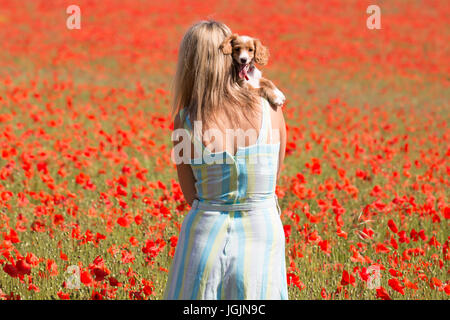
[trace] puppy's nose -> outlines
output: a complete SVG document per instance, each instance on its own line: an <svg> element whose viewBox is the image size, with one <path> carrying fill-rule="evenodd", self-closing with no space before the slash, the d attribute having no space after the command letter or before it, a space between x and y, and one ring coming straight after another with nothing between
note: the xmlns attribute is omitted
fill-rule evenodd
<svg viewBox="0 0 450 320"><path fill-rule="evenodd" d="M240 62L242 63L246 63L247 62L247 58L240 58Z"/></svg>

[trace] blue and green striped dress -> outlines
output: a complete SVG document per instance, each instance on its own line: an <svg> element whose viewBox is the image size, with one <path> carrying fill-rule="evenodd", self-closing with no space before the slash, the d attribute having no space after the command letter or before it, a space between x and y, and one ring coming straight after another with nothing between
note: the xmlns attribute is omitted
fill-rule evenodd
<svg viewBox="0 0 450 320"><path fill-rule="evenodd" d="M280 210L275 193L276 179L280 143L267 143L268 133L271 137L270 107L266 99L261 98L262 114L262 122L260 132L256 143L247 147L240 147L234 156L225 151L213 155L225 157L223 163L206 163L202 161L191 161L191 165L196 181L197 198L194 202L191 209L184 218L164 294L164 299L182 299L186 300L203 299L288 299L287 288L285 258L285 238L280 216ZM199 141L193 138L194 145L198 143L205 153L210 152ZM184 127L192 132L192 126L187 116Z"/></svg>

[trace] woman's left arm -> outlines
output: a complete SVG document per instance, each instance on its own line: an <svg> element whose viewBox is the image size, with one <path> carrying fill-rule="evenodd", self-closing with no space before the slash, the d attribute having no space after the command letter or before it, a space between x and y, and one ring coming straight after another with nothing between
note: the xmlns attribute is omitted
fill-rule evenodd
<svg viewBox="0 0 450 320"><path fill-rule="evenodd" d="M195 186L195 178L192 171L190 164L186 163L181 163L176 165L178 178L182 192L188 204L192 206L194 200L197 196ZM176 115L174 122L174 130L179 129L184 129L181 122L179 115ZM174 141L173 142L174 149L177 144L182 143L187 143L181 139L182 140ZM183 153L182 155L183 149L178 156L183 157Z"/></svg>

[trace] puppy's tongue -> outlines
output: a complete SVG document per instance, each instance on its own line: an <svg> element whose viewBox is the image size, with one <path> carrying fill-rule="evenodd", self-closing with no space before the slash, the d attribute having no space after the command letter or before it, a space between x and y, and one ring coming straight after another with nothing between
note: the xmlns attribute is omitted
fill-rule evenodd
<svg viewBox="0 0 450 320"><path fill-rule="evenodd" d="M249 69L249 64L245 64L247 65L240 65L239 68L239 76L241 79L246 78L244 79L249 80L247 73Z"/></svg>

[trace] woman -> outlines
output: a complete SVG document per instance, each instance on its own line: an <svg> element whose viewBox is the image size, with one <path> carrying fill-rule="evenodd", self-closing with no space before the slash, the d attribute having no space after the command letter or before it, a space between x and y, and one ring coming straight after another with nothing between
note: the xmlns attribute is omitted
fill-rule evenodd
<svg viewBox="0 0 450 320"><path fill-rule="evenodd" d="M184 219L164 295L166 299L287 299L284 234L275 192L276 181L283 163L286 138L286 130L281 108L272 109L266 100L256 96L237 84L231 56L223 54L219 47L222 42L231 32L227 25L214 21L202 21L192 26L182 39L174 85L174 140L174 153L180 185L185 198L192 207Z"/></svg>

